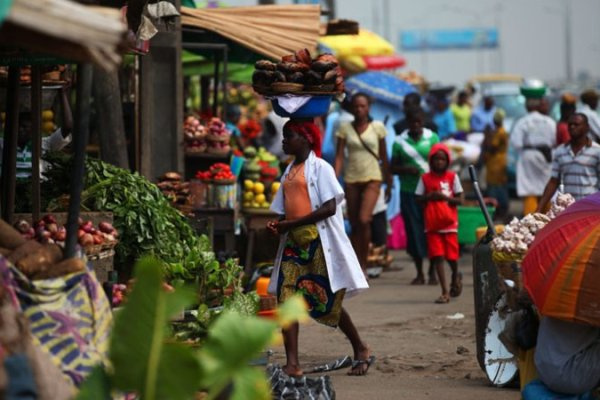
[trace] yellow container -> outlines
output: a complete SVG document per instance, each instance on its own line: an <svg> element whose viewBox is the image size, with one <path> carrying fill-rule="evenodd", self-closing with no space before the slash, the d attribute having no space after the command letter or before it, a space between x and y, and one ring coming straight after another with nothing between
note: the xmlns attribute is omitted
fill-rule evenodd
<svg viewBox="0 0 600 400"><path fill-rule="evenodd" d="M527 350L519 350L518 359L520 386L521 392L527 384L538 377L537 371L535 366L534 359L535 348Z"/></svg>
<svg viewBox="0 0 600 400"><path fill-rule="evenodd" d="M476 229L476 236L478 242L483 236L484 236L487 231L487 226L483 226ZM504 229L504 225L495 225L495 230L497 234L501 234L502 233Z"/></svg>

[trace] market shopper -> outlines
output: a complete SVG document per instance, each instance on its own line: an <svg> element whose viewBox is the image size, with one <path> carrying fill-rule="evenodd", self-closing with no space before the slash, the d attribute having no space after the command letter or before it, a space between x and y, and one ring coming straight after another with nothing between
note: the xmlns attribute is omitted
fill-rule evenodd
<svg viewBox="0 0 600 400"><path fill-rule="evenodd" d="M442 143L434 144L429 153L429 158L430 171L423 174L420 178L415 191L419 203L423 204L425 209L424 217L428 256L435 269L443 293L434 301L439 304L449 303L450 297L458 297L462 291L462 276L458 270L459 247L458 242L458 212L456 206L463 203L463 190L457 174L448 170L451 160L449 148ZM444 268L444 261L448 262L452 271L450 288L448 288Z"/></svg>
<svg viewBox="0 0 600 400"><path fill-rule="evenodd" d="M594 90L586 90L581 94L580 99L583 104L578 111L586 115L588 119L590 128L589 134L591 139L600 144L600 117L597 111L599 100L599 94Z"/></svg>
<svg viewBox="0 0 600 400"><path fill-rule="evenodd" d="M600 145L592 141L589 137L589 127L587 116L582 113L576 113L569 118L569 125L570 141L560 146L555 150L552 163L551 177L547 183L538 207L538 212L545 209L550 200L562 183L564 193L569 193L577 200L600 190Z"/></svg>
<svg viewBox="0 0 600 400"><path fill-rule="evenodd" d="M408 122L406 116L406 111L412 108L421 108L421 98L420 94L416 92L413 92L406 95L403 100L403 106L401 111L404 113L404 118L401 119L394 123L393 127L396 135L400 135L406 130L408 129ZM429 114L425 113L424 127L434 132L437 132L437 127L432 118Z"/></svg>
<svg viewBox="0 0 600 400"><path fill-rule="evenodd" d="M366 273L369 244L371 240L371 224L373 211L379 195L382 183L386 183L385 192L386 202L389 201L392 185L385 140L387 133L383 124L378 121L372 121L369 114L370 98L359 92L352 97L351 106L354 122L341 124L336 134L337 140L335 166L335 172L338 177L343 174L346 196L348 217L351 225L351 242L356 253L362 269Z"/></svg>
<svg viewBox="0 0 600 400"><path fill-rule="evenodd" d="M560 110L560 118L557 124L557 130L556 145L558 146L562 144L570 142L570 137L568 125L569 120L571 116L575 113L576 107L576 100L574 96L569 94L566 94L561 97Z"/></svg>
<svg viewBox="0 0 600 400"><path fill-rule="evenodd" d="M451 111L455 122L456 131L466 134L471 132L471 127L470 123L472 111L468 101L468 95L466 91L460 91L457 97L457 101L450 106Z"/></svg>
<svg viewBox="0 0 600 400"><path fill-rule="evenodd" d="M495 113L493 119L494 128L486 126L485 133L485 137L482 146L482 155L486 168L486 182L487 186L486 191L487 196L494 198L498 204L495 216L497 218L501 218L505 216L508 210L509 204L509 197L507 185L508 181L507 170L507 160L509 137L504 128L504 110L498 109Z"/></svg>
<svg viewBox="0 0 600 400"><path fill-rule="evenodd" d="M494 121L494 116L497 109L496 108L493 97L489 96L485 96L481 105L476 108L471 115L470 123L471 131L476 132L485 132L486 128L494 130L495 126Z"/></svg>
<svg viewBox="0 0 600 400"><path fill-rule="evenodd" d="M543 115L539 112L541 101L535 98L528 98L526 104L528 114L517 121L510 137L510 145L516 150L518 157L516 175L517 195L523 199L523 215L534 213L538 206L539 201L544 191L545 184L549 180L551 172L552 150L556 142L556 124L550 117Z"/></svg>
<svg viewBox="0 0 600 400"><path fill-rule="evenodd" d="M294 156L294 161L288 166L281 179L282 185L272 202L271 209L282 217L279 221L271 221L266 225L270 231L281 236L280 244L268 291L275 294L281 303L296 293L302 293L310 308L310 315L318 322L331 327L339 327L351 343L354 353L354 361L348 374L353 375L365 375L374 360L367 345L361 338L347 311L342 307L343 297L353 295L369 287L345 232L341 204L344 200L344 193L331 166L318 156L321 148L320 133L314 123L292 120L284 125L283 148L286 154ZM283 330L287 362L283 369L289 376L301 376L302 372L298 357L298 344L299 324L295 323Z"/></svg>
<svg viewBox="0 0 600 400"><path fill-rule="evenodd" d="M448 138L455 134L457 130L455 120L453 115L448 105L448 101L445 97L441 97L434 100L435 112L433 116L433 121L436 125L438 129L437 131L440 141Z"/></svg>
<svg viewBox="0 0 600 400"><path fill-rule="evenodd" d="M421 108L413 108L406 111L409 128L396 138L392 151L392 172L399 175L401 184L400 189L400 201L401 213L404 220L407 238L407 251L413 260L418 275L412 280L411 285L421 285L425 283L425 277L423 271L423 261L427 256L427 248L422 208L416 201L415 192L418 182L422 174L429 171L429 165L427 159L432 146L439 142L437 134L428 129L423 127L424 121L424 114ZM429 270L429 284L436 285L437 281L431 264Z"/></svg>
<svg viewBox="0 0 600 400"><path fill-rule="evenodd" d="M32 173L32 144L31 140L32 124L32 115L30 111L19 113L19 128L17 142L17 153L16 176L17 180L25 180L31 177ZM42 155L48 152L59 151L68 145L71 141L71 134L73 123L71 108L67 94L67 87L62 87L60 92L62 115L62 127L57 128L53 133L48 136L42 138L41 146ZM42 176L47 167L47 163L43 160L40 160L40 173ZM4 143L3 138L0 138L0 166L2 162L3 148Z"/></svg>

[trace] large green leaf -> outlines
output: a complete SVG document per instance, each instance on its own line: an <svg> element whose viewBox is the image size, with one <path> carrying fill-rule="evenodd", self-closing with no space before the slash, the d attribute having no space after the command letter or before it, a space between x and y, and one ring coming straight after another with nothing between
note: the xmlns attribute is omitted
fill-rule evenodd
<svg viewBox="0 0 600 400"><path fill-rule="evenodd" d="M194 296L191 290L182 287L169 294L162 287L163 278L160 262L146 257L138 262L135 269L135 284L126 305L116 316L110 350L110 357L114 367L113 383L116 388L125 391L134 391L141 394L143 399L150 400L162 397L168 392L168 398L176 400L189 398L199 382L199 368L197 360L181 349L164 343L167 332L167 323L169 319L183 310L185 306L193 302ZM185 364L187 371L172 367Z"/></svg>
<svg viewBox="0 0 600 400"><path fill-rule="evenodd" d="M103 367L99 366L94 368L81 387L79 392L77 395L76 400L111 400L110 385L109 377L107 375Z"/></svg>
<svg viewBox="0 0 600 400"><path fill-rule="evenodd" d="M203 371L202 376L202 383L207 387L220 387L230 382L240 371L244 371L254 357L262 351L271 340L273 332L278 328L275 322L255 317L244 317L232 312L224 312L217 320L209 331L208 338L200 352L199 357L201 361Z"/></svg>
<svg viewBox="0 0 600 400"><path fill-rule="evenodd" d="M271 389L264 371L255 367L247 367L237 372L233 380L233 392L229 400L269 400L272 398L271 393Z"/></svg>

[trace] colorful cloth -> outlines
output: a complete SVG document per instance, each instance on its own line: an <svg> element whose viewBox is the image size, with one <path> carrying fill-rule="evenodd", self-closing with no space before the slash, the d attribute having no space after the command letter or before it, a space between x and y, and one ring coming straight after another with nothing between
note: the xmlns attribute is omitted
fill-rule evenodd
<svg viewBox="0 0 600 400"><path fill-rule="evenodd" d="M52 279L31 281L4 258L0 256L0 273L2 289L8 293L13 302L28 319L34 343L47 352L54 363L60 368L64 375L76 385L80 385L95 366L106 362L108 358L109 335L112 324L112 316L109 302L90 265L86 271Z"/></svg>
<svg viewBox="0 0 600 400"><path fill-rule="evenodd" d="M427 257L427 247L425 235L423 209L416 201L416 194L412 193L401 191L401 200L400 204L402 216L404 220L407 240L407 253L414 259L423 259Z"/></svg>
<svg viewBox="0 0 600 400"><path fill-rule="evenodd" d="M454 117L450 109L448 108L444 111L435 113L433 117L433 121L438 128L437 133L440 139L443 140L453 134L457 132L456 123Z"/></svg>
<svg viewBox="0 0 600 400"><path fill-rule="evenodd" d="M297 293L301 293L309 306L309 315L318 322L331 327L337 327L340 318L345 289L342 289L335 293L332 292L320 238L318 237L306 245L301 246L288 236L282 259L277 288L278 301L283 302ZM316 226L313 227L316 233Z"/></svg>

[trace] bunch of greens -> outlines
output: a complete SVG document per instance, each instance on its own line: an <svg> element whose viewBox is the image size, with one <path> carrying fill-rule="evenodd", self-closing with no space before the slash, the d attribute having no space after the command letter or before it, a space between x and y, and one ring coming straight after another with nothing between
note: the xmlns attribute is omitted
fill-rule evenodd
<svg viewBox="0 0 600 400"><path fill-rule="evenodd" d="M136 393L143 400L169 399L178 400L192 399L199 390L206 391L208 400L216 399L228 385L232 387L231 399L266 400L271 398L270 389L264 372L250 366L250 362L268 345L279 326L285 327L299 319L306 318L306 305L300 298L289 299L278 312L276 321L244 316L231 311L225 311L210 328L203 346L198 350L180 343L175 343L167 337L169 320L194 301L194 291L181 287L170 293L162 288L163 273L161 263L151 259L144 259L137 264L135 272L135 284L126 304L116 315L111 337L109 355L111 368L97 367L83 384L77 398L79 400L108 399L113 390Z"/></svg>
<svg viewBox="0 0 600 400"><path fill-rule="evenodd" d="M85 186L81 203L82 209L109 211L113 213L114 225L121 235L116 250L116 265L131 265L144 254L152 254L165 263L180 263L179 275L187 280L194 274L186 268L193 269L202 268L214 257L208 240L199 238L181 213L171 206L158 187L139 174L122 169L92 158L86 158ZM72 158L54 154L47 157L50 167L46 175L44 192L57 199L61 199L68 192L69 174L71 170ZM64 208L64 204L59 201L48 207L56 209Z"/></svg>

